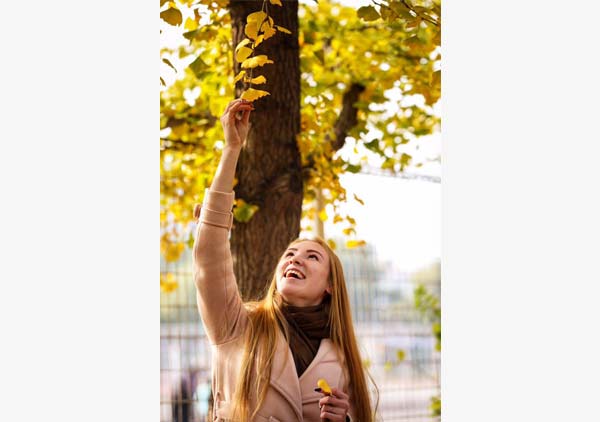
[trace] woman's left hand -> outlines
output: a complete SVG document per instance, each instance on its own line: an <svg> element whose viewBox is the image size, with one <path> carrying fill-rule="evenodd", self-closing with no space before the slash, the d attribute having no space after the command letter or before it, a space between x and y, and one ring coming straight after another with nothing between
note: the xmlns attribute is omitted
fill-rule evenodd
<svg viewBox="0 0 600 422"><path fill-rule="evenodd" d="M332 422L346 422L346 416L350 407L349 402L349 396L342 391L336 388L332 388L332 394L324 397L319 401L320 411L320 418Z"/></svg>

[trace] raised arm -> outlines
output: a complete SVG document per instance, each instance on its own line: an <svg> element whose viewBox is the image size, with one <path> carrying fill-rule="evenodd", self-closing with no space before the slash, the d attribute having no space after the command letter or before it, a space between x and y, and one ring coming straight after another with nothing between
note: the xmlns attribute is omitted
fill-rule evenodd
<svg viewBox="0 0 600 422"><path fill-rule="evenodd" d="M239 319L242 313L242 302L236 285L229 243L229 233L233 219L231 211L234 198L233 183L237 161L243 144L246 139L249 127L249 119L252 108L251 103L238 99L230 102L221 118L225 137L225 146L211 186L206 192L202 206L197 205L193 214L199 218L193 252L194 266L194 279L197 290L198 307L209 338L213 344L225 342L239 334ZM241 112L241 118L235 116Z"/></svg>

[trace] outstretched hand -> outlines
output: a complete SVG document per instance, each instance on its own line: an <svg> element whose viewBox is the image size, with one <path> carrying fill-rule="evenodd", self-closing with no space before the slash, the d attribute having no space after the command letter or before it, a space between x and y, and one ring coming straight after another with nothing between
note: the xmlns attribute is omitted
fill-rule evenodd
<svg viewBox="0 0 600 422"><path fill-rule="evenodd" d="M249 121L250 113L254 108L251 102L241 99L235 99L229 103L220 119L224 132L225 141L227 145L240 148L246 140L249 128ZM241 117L239 114L241 111Z"/></svg>

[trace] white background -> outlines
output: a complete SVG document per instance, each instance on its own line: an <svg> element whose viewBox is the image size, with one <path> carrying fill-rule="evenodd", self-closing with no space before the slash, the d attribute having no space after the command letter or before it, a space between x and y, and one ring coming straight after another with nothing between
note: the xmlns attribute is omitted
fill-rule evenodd
<svg viewBox="0 0 600 422"><path fill-rule="evenodd" d="M2 197L0 237L2 249L0 312L2 343L0 358L1 420L157 421L159 409L159 158L157 145L158 117L158 2L95 2L11 2L0 15L2 40L0 178ZM561 420L584 421L597 419L598 364L598 240L600 236L598 193L598 76L596 40L600 39L593 2L567 3L532 1L511 4L495 2L454 2L444 7L443 36L442 308L443 312L442 397L444 422Z"/></svg>

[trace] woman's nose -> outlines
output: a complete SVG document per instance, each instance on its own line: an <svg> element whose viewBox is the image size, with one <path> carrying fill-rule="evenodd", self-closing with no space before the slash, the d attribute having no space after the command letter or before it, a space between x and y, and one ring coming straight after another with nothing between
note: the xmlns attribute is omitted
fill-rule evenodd
<svg viewBox="0 0 600 422"><path fill-rule="evenodd" d="M294 257L291 257L289 260L289 264L299 263L300 264L302 263L298 256Z"/></svg>

